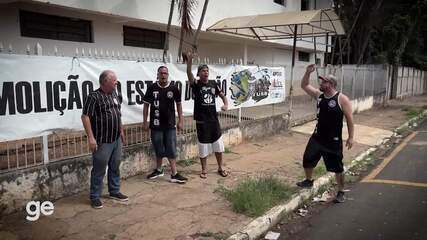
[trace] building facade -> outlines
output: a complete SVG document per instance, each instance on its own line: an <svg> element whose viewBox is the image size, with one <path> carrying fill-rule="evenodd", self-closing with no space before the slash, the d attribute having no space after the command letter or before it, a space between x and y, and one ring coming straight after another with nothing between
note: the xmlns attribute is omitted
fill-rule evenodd
<svg viewBox="0 0 427 240"><path fill-rule="evenodd" d="M56 55L73 56L83 51L87 54L104 53L134 54L143 56L162 55L170 7L170 0L145 0L141 1L118 0L106 1L102 0L80 1L52 0L12 1L0 1L0 51L23 54L36 52L37 46L42 49L43 55ZM221 57L229 63L233 61L251 64L274 66L280 66L289 64L291 60L292 40L283 40L272 42L264 42L204 31L210 26L224 18L251 15L298 11L331 7L328 0L237 0L233 1L223 0L210 1L203 24L199 40L198 51L199 55L202 59L209 58L211 62L218 62ZM173 61L177 59L180 32L177 5L175 5L169 42L169 53ZM315 63L312 39L303 39L297 42L297 64ZM317 55L318 61L323 62L323 54L325 50L325 38L317 38ZM200 0L194 12L193 22L196 29L201 15L204 1ZM187 37L184 44L184 49L190 48L191 38Z"/></svg>

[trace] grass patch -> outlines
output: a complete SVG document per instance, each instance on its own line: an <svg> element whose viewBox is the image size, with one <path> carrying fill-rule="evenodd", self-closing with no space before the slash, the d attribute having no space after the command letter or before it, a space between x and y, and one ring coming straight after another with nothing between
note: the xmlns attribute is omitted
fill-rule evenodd
<svg viewBox="0 0 427 240"><path fill-rule="evenodd" d="M357 174L356 176L352 175L345 175L345 183L347 183L348 184L357 182L359 180L359 176Z"/></svg>
<svg viewBox="0 0 427 240"><path fill-rule="evenodd" d="M403 126L405 127L398 128L396 131L396 132L398 135L402 135L406 132L408 131L409 127L407 126Z"/></svg>
<svg viewBox="0 0 427 240"><path fill-rule="evenodd" d="M406 107L402 109L402 110L406 112L406 115L408 119L412 119L412 118L416 117L422 113L423 111L424 105L423 108L413 107Z"/></svg>
<svg viewBox="0 0 427 240"><path fill-rule="evenodd" d="M318 190L318 193L322 194L324 192L328 190L329 188L328 184L326 184L321 186L320 186Z"/></svg>
<svg viewBox="0 0 427 240"><path fill-rule="evenodd" d="M225 147L224 150L225 155L226 154L233 153L230 148Z"/></svg>
<svg viewBox="0 0 427 240"><path fill-rule="evenodd" d="M235 188L230 190L222 187L218 190L232 205L233 211L244 214L251 217L256 217L261 215L274 206L283 201L290 198L295 191L295 188L289 186L285 183L277 178L272 176L264 176L256 178L248 178L240 182Z"/></svg>
<svg viewBox="0 0 427 240"><path fill-rule="evenodd" d="M187 159L181 160L177 162L177 166L178 165L182 167L187 167L192 165L198 162L197 159L198 158L189 158Z"/></svg>
<svg viewBox="0 0 427 240"><path fill-rule="evenodd" d="M323 162L319 162L319 163L316 167L315 169L314 167L313 176L316 178L320 177L326 174L327 172L326 168Z"/></svg>

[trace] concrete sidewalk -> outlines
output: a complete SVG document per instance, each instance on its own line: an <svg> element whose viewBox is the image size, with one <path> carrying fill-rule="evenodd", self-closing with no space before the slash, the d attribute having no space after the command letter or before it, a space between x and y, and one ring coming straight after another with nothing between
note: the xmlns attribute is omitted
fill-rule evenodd
<svg viewBox="0 0 427 240"><path fill-rule="evenodd" d="M147 181L144 176L133 177L122 182L122 192L130 196L129 203L123 204L104 198L104 208L100 210L91 209L86 192L54 202L55 210L53 215L41 217L38 221L29 222L25 219L26 213L24 212L2 217L0 221L0 239L144 239L151 240L195 239L203 233L222 233L227 236L237 232L254 219L233 212L228 202L215 190L221 186L229 187L248 176L256 176L262 174L272 174L293 185L302 178L303 173L301 159L305 147L314 125L309 123L304 126L297 127L286 133L244 143L231 149L224 156L226 168L232 172L229 177L223 178L216 174L216 162L213 156L208 159L208 179L199 179L200 166L199 162L187 167L181 167L180 171L189 178L189 183L182 185L168 183L169 175L154 181ZM407 120L406 114L402 109L406 106L427 106L427 95L402 101L393 101L388 108L378 108L355 115L356 130L354 147L349 151L345 150L344 155L347 163L357 155L373 145L377 144L388 134Z"/></svg>

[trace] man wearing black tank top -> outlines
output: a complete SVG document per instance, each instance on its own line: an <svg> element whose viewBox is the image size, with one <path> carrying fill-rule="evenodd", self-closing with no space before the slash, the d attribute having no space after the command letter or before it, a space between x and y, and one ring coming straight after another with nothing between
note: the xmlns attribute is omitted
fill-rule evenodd
<svg viewBox="0 0 427 240"><path fill-rule="evenodd" d="M337 195L334 202L344 202L345 199L343 190L344 186L343 150L342 138L343 118L344 116L346 119L349 138L346 141L346 146L349 150L353 144L354 128L351 103L348 97L336 90L337 82L336 77L332 75L326 76L319 76L319 90L309 84L309 80L311 73L315 71L315 64L307 66L306 72L302 79L301 88L309 95L317 99L317 125L305 149L303 160L303 165L306 179L296 184L304 188L312 188L314 180L312 178L313 171L321 157L323 158L327 171L335 173L338 189Z"/></svg>

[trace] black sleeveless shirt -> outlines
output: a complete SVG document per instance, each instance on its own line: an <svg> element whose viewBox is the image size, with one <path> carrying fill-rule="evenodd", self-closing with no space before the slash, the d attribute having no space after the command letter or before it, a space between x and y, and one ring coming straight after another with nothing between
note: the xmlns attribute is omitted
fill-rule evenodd
<svg viewBox="0 0 427 240"><path fill-rule="evenodd" d="M317 102L317 124L313 134L313 137L319 142L327 148L336 149L342 148L342 138L343 118L344 114L339 104L338 99L340 93L338 91L333 97L327 98L323 93L318 97Z"/></svg>

